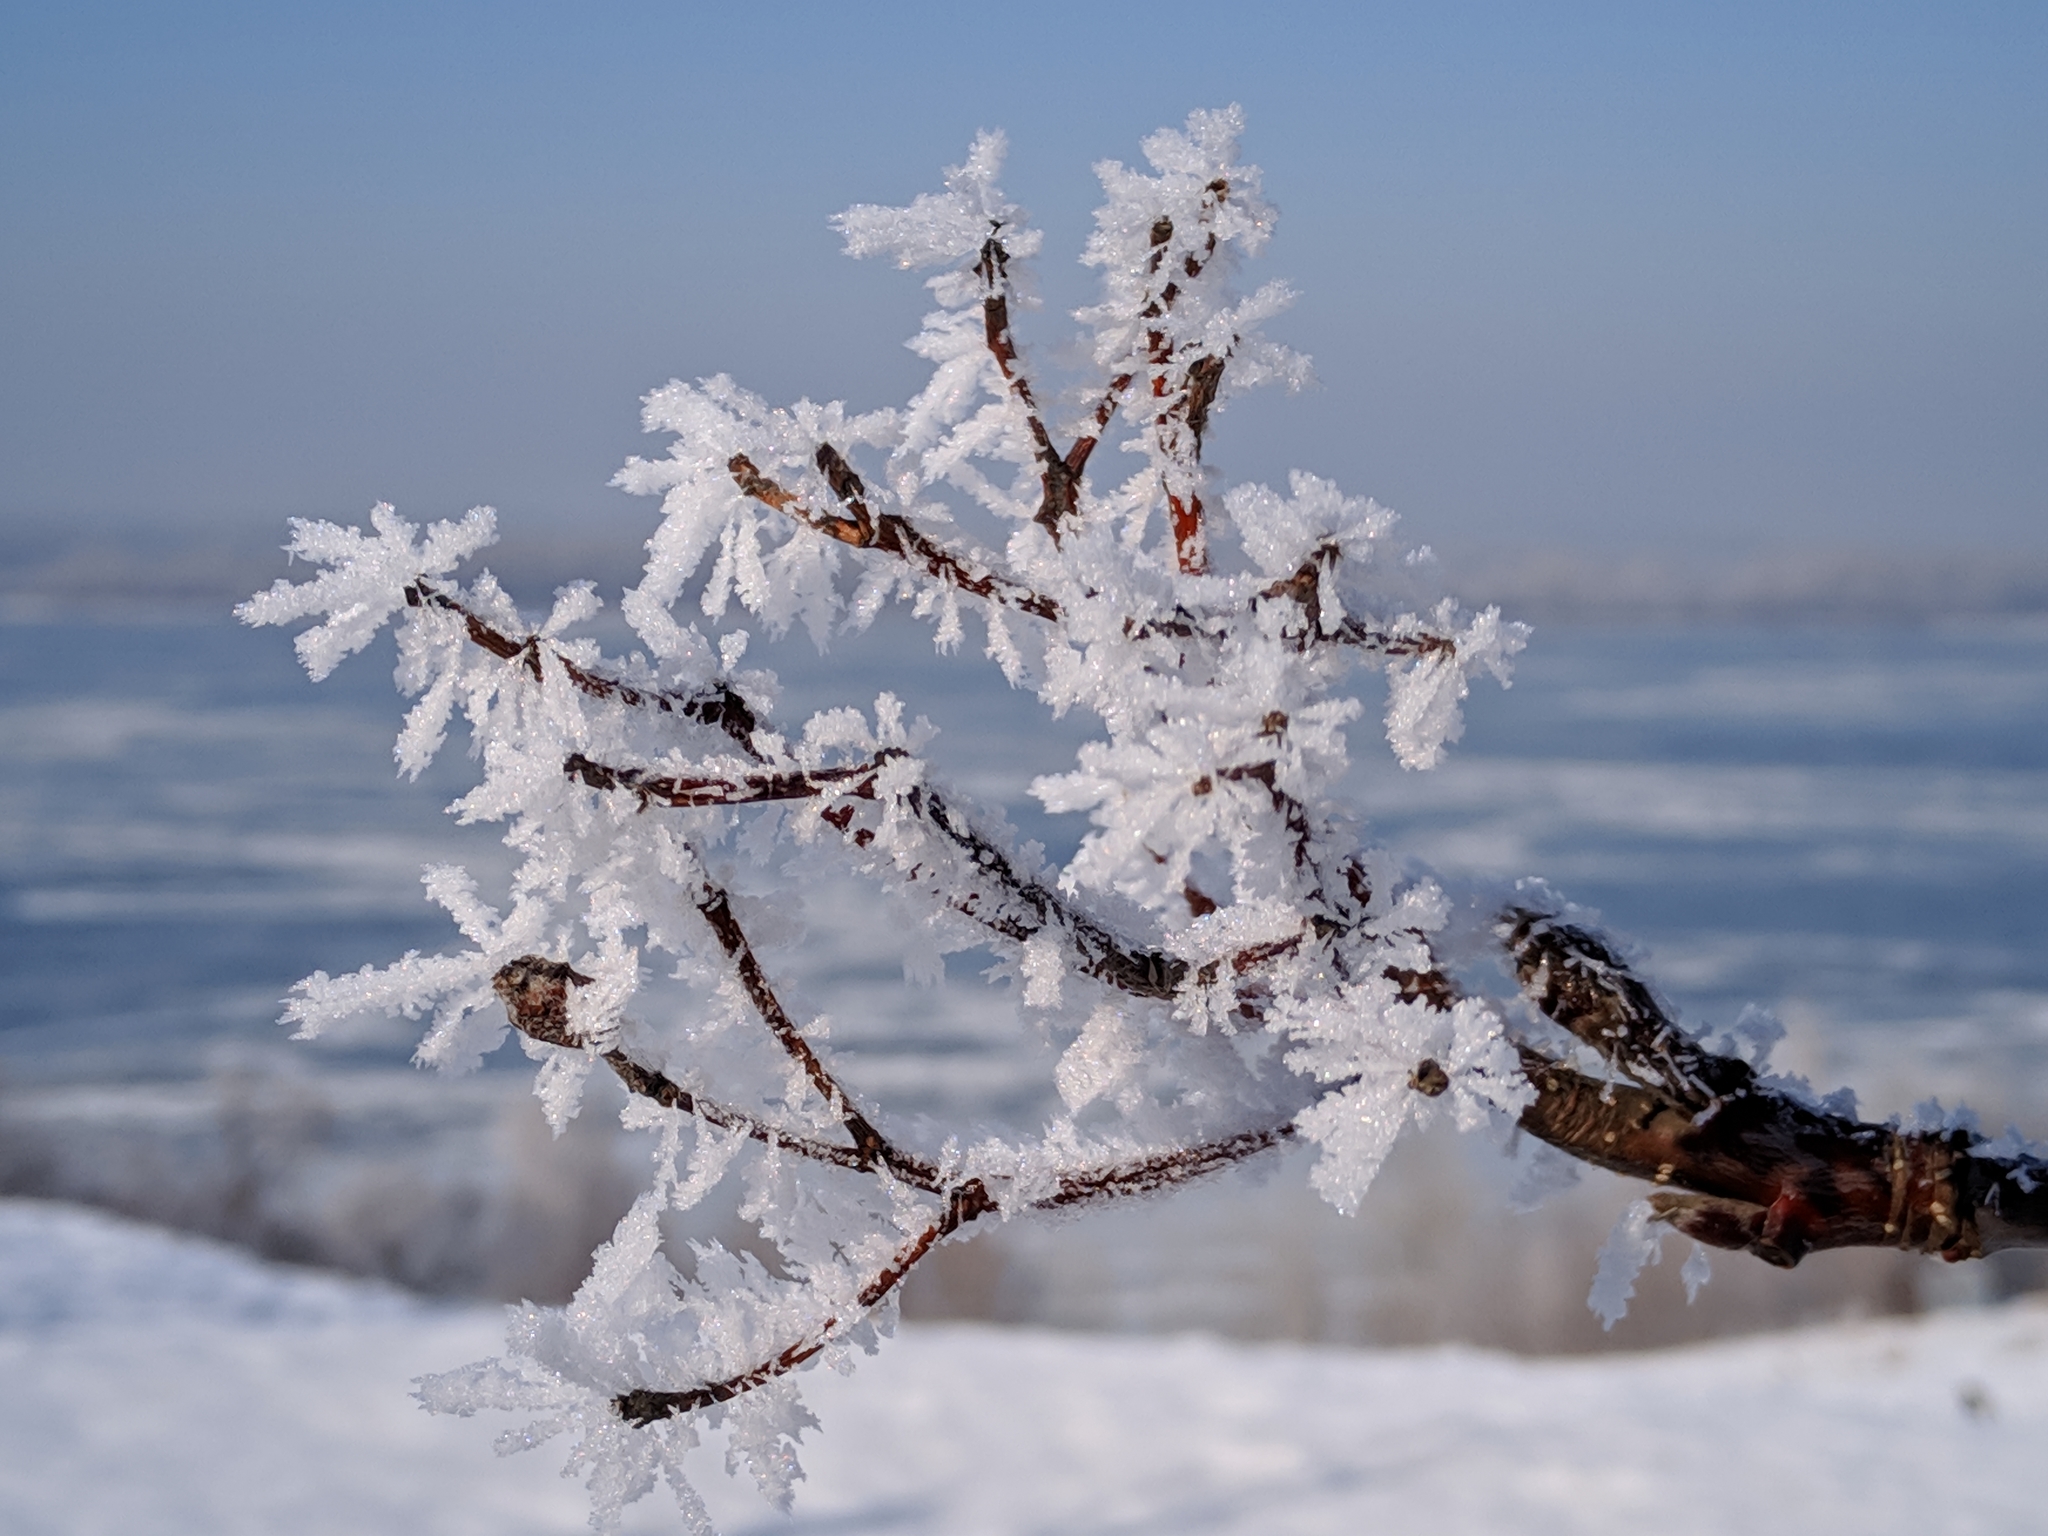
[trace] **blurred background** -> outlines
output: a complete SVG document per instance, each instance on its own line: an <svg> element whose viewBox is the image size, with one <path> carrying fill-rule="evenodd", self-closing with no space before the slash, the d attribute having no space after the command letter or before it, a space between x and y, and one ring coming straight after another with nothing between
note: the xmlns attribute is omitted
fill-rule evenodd
<svg viewBox="0 0 2048 1536"><path fill-rule="evenodd" d="M1260 268L1302 291L1274 333L1317 358L1310 393L1239 401L1215 425L1215 463L1231 479L1314 469L1398 509L1455 590L1539 625L1512 692L1482 688L1447 767L1404 774L1365 729L1355 741L1355 799L1387 844L1457 876L1543 875L1645 947L1647 970L1697 1025L1718 1029L1756 1002L1787 1024L1780 1062L1889 1115L1932 1095L2048 1130L2048 286L2048 18L2035 6L1324 6L1036 7L1023 16L925 7L79 5L0 15L0 1191L84 1201L440 1295L562 1300L636 1188L645 1156L599 1093L567 1136L550 1140L513 1051L466 1080L414 1073L409 1025L292 1045L273 1021L289 984L451 941L417 886L423 862L505 868L492 836L441 814L466 777L455 749L417 786L394 780L388 643L313 688L278 633L238 630L228 607L279 574L286 516L357 520L380 498L420 521L494 503L505 535L489 562L529 607L572 576L630 582L654 509L605 485L640 437L637 397L668 379L728 371L766 395L894 404L918 385L916 281L837 256L831 212L928 190L981 126L1011 132L1010 188L1048 232L1033 366L1056 371L1094 196L1089 166L1198 106L1240 101L1283 224ZM1457 1339L1538 1351L1612 1347L1993 1297L2043 1278L2024 1261L1944 1269L1887 1255L1820 1255L1789 1277L1730 1256L1691 1310L1669 1263L1611 1336L1583 1308L1596 1247L1633 1192L1595 1173L1529 1215L1510 1210L1529 1153L1428 1135L1405 1144L1356 1221L1335 1217L1290 1164L1151 1204L950 1247L907 1293L909 1315L1369 1343ZM832 1016L851 1080L896 1113L942 1125L1033 1126L1051 1104L1051 1054L957 958L940 988L909 991L860 926L860 892L822 886L811 940L774 958L794 995ZM934 752L952 779L1059 852L1080 829L1036 813L1024 786L1070 760L1085 723L1051 726L978 658L939 662L915 627L888 622L821 659L799 644L759 648L800 710L893 689L944 729Z"/></svg>

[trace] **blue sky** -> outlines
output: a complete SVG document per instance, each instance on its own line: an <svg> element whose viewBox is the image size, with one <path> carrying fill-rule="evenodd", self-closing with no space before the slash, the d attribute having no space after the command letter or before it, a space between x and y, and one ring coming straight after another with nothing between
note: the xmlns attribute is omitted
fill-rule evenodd
<svg viewBox="0 0 2048 1536"><path fill-rule="evenodd" d="M669 378L728 370L767 393L890 403L915 385L918 364L901 347L923 306L914 278L840 257L826 218L848 202L902 200L930 186L982 125L1010 131L1013 192L1048 230L1040 340L1090 288L1073 260L1094 201L1088 166L1195 107L1241 101L1283 225L1258 274L1289 277L1304 297L1275 333L1315 355L1321 384L1307 396L1250 401L1217 422L1215 457L1234 476L1314 467L1403 511L1410 533L1452 553L1486 544L1741 554L1783 545L2048 550L2048 6L1600 5L1231 6L413 5L10 5L0 22L0 521L272 533L285 515L355 516L380 496L421 517L492 501L522 530L635 538L653 511L604 485L639 437L638 396Z"/></svg>

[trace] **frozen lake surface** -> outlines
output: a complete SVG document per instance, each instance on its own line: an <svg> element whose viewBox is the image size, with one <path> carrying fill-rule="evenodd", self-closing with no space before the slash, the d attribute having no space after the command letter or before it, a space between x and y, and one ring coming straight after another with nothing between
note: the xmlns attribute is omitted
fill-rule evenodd
<svg viewBox="0 0 2048 1536"><path fill-rule="evenodd" d="M440 809L466 782L458 745L417 786L395 780L389 753L401 706L389 686L389 641L315 688L298 671L284 637L222 622L17 624L0 630L0 1170L12 1188L78 1196L442 1291L545 1294L571 1282L574 1256L528 1264L541 1231L584 1253L635 1176L616 1146L547 1142L521 1117L525 1061L509 1049L461 1084L422 1079L405 1068L412 1026L378 1023L308 1048L282 1042L276 1000L295 979L443 946L452 932L418 890L421 864L456 859L488 876L505 865L492 828L458 828ZM1469 703L1467 735L1435 773L1401 771L1366 723L1354 736L1354 797L1377 839L1454 877L1544 876L1647 950L1646 970L1694 1022L1724 1026L1749 1002L1775 1009L1791 1029L1779 1061L1824 1086L1851 1084L1880 1116L1934 1094L2048 1130L2048 626L1554 630L1537 634L1508 693L1482 683ZM1334 1235L1290 1169L1267 1192L1186 1196L1120 1248L1080 1227L1015 1241L990 1275L960 1267L925 1301L942 1313L1108 1326L1201 1326L1346 1339L1440 1337L1442 1305L1416 1293L1388 1312L1388 1279L1451 1260L1404 1236L1395 1255ZM1050 1101L1052 1057L957 956L942 989L904 991L898 961L863 930L861 893L821 883L809 936L772 959L794 1002L829 1013L853 1084L912 1121L1032 1123ZM783 719L891 689L943 728L932 754L952 781L1061 854L1080 829L1038 811L1025 790L1034 775L1068 765L1088 723L1048 720L977 657L940 661L915 629L884 627L820 660L798 643L750 655L784 674ZM1243 1255L1246 1222L1278 1223L1264 1250L1299 1238L1294 1274L1324 1277L1308 1302ZM1191 1251L1202 1274L1246 1271L1257 1304L1169 1297ZM1389 1196L1358 1225L1402 1231L1399 1166ZM1554 1264L1575 1310L1585 1285L1574 1260ZM513 1213L481 1165L519 1184ZM1480 1337L1519 1344L1557 1342L1541 1330Z"/></svg>
<svg viewBox="0 0 2048 1536"><path fill-rule="evenodd" d="M1886 1057L1911 1052L1913 1082L1996 1083L1978 1064L2048 1046L2048 627L1980 629L1549 630L1536 636L1508 693L1482 683L1469 705L1467 735L1437 772L1403 772L1363 726L1355 743L1354 796L1377 838L1452 875L1541 875L1649 949L1651 974L1693 1017L1723 1023L1747 1001L1780 1009L1815 1068L1883 1081ZM0 919L6 980L0 1051L16 1079L152 1077L194 1071L221 1039L271 1040L278 995L311 968L338 971L446 941L451 931L418 893L419 865L448 857L491 868L501 859L490 828L459 829L440 813L467 768L454 747L419 786L395 780L388 751L401 706L388 685L388 642L315 688L297 671L283 637L219 623L12 626L0 631ZM1033 775L1069 764L1086 722L1050 721L977 658L937 660L913 631L848 640L824 662L794 643L756 654L784 671L784 715L893 688L943 727L933 753L961 789L996 804L1056 852L1074 845L1079 827L1039 813L1025 790ZM357 1049L399 1060L408 1043L398 1034Z"/></svg>

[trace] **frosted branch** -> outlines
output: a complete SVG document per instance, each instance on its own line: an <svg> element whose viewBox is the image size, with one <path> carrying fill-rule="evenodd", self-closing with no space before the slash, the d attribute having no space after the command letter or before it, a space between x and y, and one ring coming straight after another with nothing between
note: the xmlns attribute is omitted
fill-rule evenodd
<svg viewBox="0 0 2048 1536"><path fill-rule="evenodd" d="M938 1244L984 1216L1000 1214L1002 1209L980 1178L970 1178L947 1193L944 1214L910 1238L856 1293L855 1309L848 1318L830 1317L812 1335L791 1344L757 1366L732 1376L681 1390L635 1389L613 1397L613 1408L627 1423L642 1426L730 1401L801 1368L822 1353L847 1326L886 1299ZM1281 1125L1141 1157L1132 1161L1059 1173L1054 1193L1028 1202L1027 1210L1051 1211L1159 1193L1242 1163L1287 1141L1294 1133L1291 1125Z"/></svg>
<svg viewBox="0 0 2048 1536"><path fill-rule="evenodd" d="M853 1171L870 1172L876 1163L872 1152L857 1145L845 1147L825 1142L692 1092L658 1071L639 1062L615 1046L599 1053L628 1091L722 1129L735 1131L767 1147ZM590 1046L568 1023L567 987L591 984L592 980L563 963L528 954L506 964L493 977L493 985L515 1027L526 1037L564 1049L581 1050ZM908 1166L893 1171L915 1186L935 1193L939 1187L936 1177Z"/></svg>
<svg viewBox="0 0 2048 1536"><path fill-rule="evenodd" d="M501 659L521 662L536 683L544 676L541 655L544 648L574 686L589 697L617 701L630 707L651 709L719 728L751 758L767 760L754 739L762 724L753 706L735 689L723 681L694 693L682 693L630 683L581 665L534 633L517 638L494 626L456 597L437 589L421 578L404 587L404 602L413 607L429 607L453 613L463 620L466 634L473 643Z"/></svg>
<svg viewBox="0 0 2048 1536"><path fill-rule="evenodd" d="M1059 605L1052 599L927 536L900 514L872 515L864 501L865 486L828 442L817 449L817 462L850 511L846 518L816 511L764 473L744 454L734 455L729 465L735 483L745 495L838 542L891 555L961 591L1037 617L1057 621L1061 616Z"/></svg>
<svg viewBox="0 0 2048 1536"><path fill-rule="evenodd" d="M2009 1248L2048 1247L2048 1166L2025 1149L1994 1147L1962 1128L1915 1131L1855 1120L1764 1082L1745 1061L1708 1051L1681 1033L1638 979L1593 935L1525 911L1513 911L1504 925L1508 949L1539 1007L1642 1086L1595 1078L1524 1045L1521 1058L1537 1097L1520 1115L1522 1128L1575 1158L1658 1186L1648 1202L1655 1217L1709 1246L1746 1251L1778 1267L1792 1268L1810 1251L1848 1247L1898 1248L1958 1261Z"/></svg>

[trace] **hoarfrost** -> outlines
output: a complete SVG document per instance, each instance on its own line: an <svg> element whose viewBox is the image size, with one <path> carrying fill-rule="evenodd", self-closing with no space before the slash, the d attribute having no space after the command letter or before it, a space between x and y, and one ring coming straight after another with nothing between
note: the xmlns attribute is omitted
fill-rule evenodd
<svg viewBox="0 0 2048 1536"><path fill-rule="evenodd" d="M1702 1244L1694 1241L1691 1251L1680 1272L1686 1287L1688 1305L1695 1304L1700 1289L1711 1279L1712 1268L1709 1250Z"/></svg>
<svg viewBox="0 0 2048 1536"><path fill-rule="evenodd" d="M237 617L252 625L278 624L319 614L324 622L299 634L295 642L297 653L314 681L323 680L341 660L365 647L405 601L405 590L417 577L442 575L496 540L495 512L486 506L474 509L458 522L435 522L421 544L416 525L401 520L389 504L380 503L371 512L371 534L322 521L292 519L293 537L285 547L290 556L330 568L311 582L296 585L282 579L236 608Z"/></svg>
<svg viewBox="0 0 2048 1536"><path fill-rule="evenodd" d="M1064 1052L1056 1070L1056 1085L1068 1108L1077 1111L1099 1098L1113 1094L1143 1060L1143 1037L1133 1028L1125 1011L1107 1003L1095 1009L1079 1037Z"/></svg>
<svg viewBox="0 0 2048 1536"><path fill-rule="evenodd" d="M1598 1255L1596 1275L1588 1296L1588 1308L1602 1320L1603 1331L1611 1331L1615 1323L1626 1315L1640 1272L1648 1265L1661 1261L1663 1228L1655 1222L1654 1211L1647 1201L1634 1201L1620 1217ZM1686 1267L1689 1295L1697 1289L1690 1258Z"/></svg>

